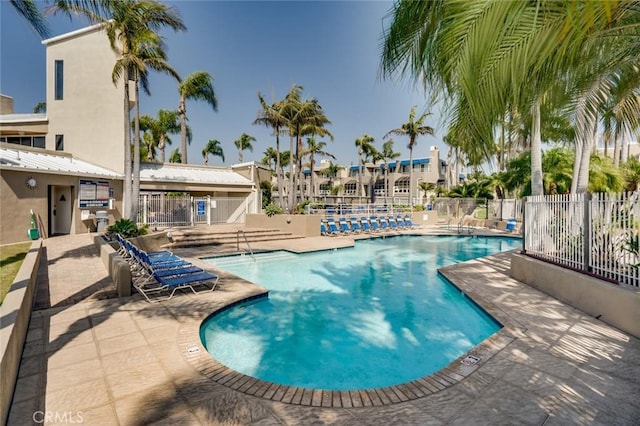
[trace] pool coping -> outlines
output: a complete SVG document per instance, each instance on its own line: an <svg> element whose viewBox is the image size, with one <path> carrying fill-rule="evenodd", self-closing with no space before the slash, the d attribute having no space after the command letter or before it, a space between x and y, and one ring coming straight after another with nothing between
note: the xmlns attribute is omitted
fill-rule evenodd
<svg viewBox="0 0 640 426"><path fill-rule="evenodd" d="M438 270L447 280L502 325L501 329L438 371L414 380L393 386L356 390L337 391L305 388L278 384L266 381L240 373L219 362L209 354L200 339L200 328L203 321L210 317L241 303L268 296L268 291L233 301L198 319L192 319L180 325L177 342L180 352L191 366L204 376L217 383L245 394L273 401L288 404L312 407L337 408L355 408L390 405L418 399L440 392L459 383L524 334L525 328L491 302L474 290L472 286L456 277L455 269L466 262L444 267ZM491 259L492 255L478 259Z"/></svg>

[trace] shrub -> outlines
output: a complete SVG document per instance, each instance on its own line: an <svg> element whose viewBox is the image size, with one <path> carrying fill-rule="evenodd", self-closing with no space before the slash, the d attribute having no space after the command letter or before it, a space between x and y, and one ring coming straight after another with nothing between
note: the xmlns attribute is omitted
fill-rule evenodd
<svg viewBox="0 0 640 426"><path fill-rule="evenodd" d="M414 210L417 211L424 211L425 209L424 205L418 204L414 206Z"/></svg>
<svg viewBox="0 0 640 426"><path fill-rule="evenodd" d="M269 217L271 217L277 214L281 214L283 213L283 209L279 206L275 204L271 203L265 207L265 214Z"/></svg>
<svg viewBox="0 0 640 426"><path fill-rule="evenodd" d="M306 212L306 206L310 205L310 201L308 200L304 200L306 201L303 201L296 206L296 213L301 214L307 213Z"/></svg>
<svg viewBox="0 0 640 426"><path fill-rule="evenodd" d="M134 222L128 219L123 218L117 221L112 225L107 228L107 235L111 237L111 234L120 234L124 238L129 238L148 234L148 225L146 224L139 228L138 228Z"/></svg>

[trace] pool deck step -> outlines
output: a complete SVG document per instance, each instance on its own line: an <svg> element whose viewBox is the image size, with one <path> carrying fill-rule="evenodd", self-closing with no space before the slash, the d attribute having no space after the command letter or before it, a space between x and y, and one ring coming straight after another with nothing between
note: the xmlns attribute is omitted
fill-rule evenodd
<svg viewBox="0 0 640 426"><path fill-rule="evenodd" d="M236 246L238 242L238 231L222 231L209 229L202 229L178 230L172 232L172 242L163 246L166 249L205 246ZM305 238L302 236L274 229L243 229L243 233L239 237L239 243L241 247L245 247L246 243L243 235L249 243L279 240Z"/></svg>

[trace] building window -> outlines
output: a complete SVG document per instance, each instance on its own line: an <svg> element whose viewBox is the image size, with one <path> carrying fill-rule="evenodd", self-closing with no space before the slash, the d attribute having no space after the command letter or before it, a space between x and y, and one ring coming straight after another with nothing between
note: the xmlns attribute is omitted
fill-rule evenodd
<svg viewBox="0 0 640 426"><path fill-rule="evenodd" d="M63 151L64 149L64 135L55 135L55 150L58 151Z"/></svg>
<svg viewBox="0 0 640 426"><path fill-rule="evenodd" d="M0 142L20 145L39 148L45 148L45 136L7 136L5 137L0 137Z"/></svg>
<svg viewBox="0 0 640 426"><path fill-rule="evenodd" d="M56 60L55 63L55 100L62 100L63 98L64 77L63 66L63 60Z"/></svg>

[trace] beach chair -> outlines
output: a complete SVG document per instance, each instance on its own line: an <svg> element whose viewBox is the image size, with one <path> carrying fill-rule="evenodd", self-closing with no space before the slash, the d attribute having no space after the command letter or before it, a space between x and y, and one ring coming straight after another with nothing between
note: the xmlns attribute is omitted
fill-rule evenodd
<svg viewBox="0 0 640 426"><path fill-rule="evenodd" d="M385 217L381 216L377 219L379 220L381 230L384 230L382 231L389 229L390 227L389 223Z"/></svg>
<svg viewBox="0 0 640 426"><path fill-rule="evenodd" d="M359 233L363 231L363 229L358 222L356 217L350 217L349 221L351 226L351 228L355 233Z"/></svg>
<svg viewBox="0 0 640 426"><path fill-rule="evenodd" d="M410 227L411 228L415 226L412 221L410 216L409 215L405 215L404 219L405 225L406 227Z"/></svg>
<svg viewBox="0 0 640 426"><path fill-rule="evenodd" d="M324 223L321 221L320 226L320 232L322 236L330 235L329 234L329 232L328 232L326 227Z"/></svg>
<svg viewBox="0 0 640 426"><path fill-rule="evenodd" d="M369 220L371 225L372 230L376 232L382 231L381 223L379 222L377 217L375 216L370 216Z"/></svg>
<svg viewBox="0 0 640 426"><path fill-rule="evenodd" d="M339 220L340 229L343 233L348 234L346 233L351 233L354 231L353 230L349 225L347 222L345 217L341 217Z"/></svg>
<svg viewBox="0 0 640 426"><path fill-rule="evenodd" d="M158 301L171 299L178 290L185 289L189 289L195 294L200 293L194 287L199 286L203 286L209 291L213 291L216 287L219 277L207 271L202 270L199 272L188 273L166 276L156 273L152 274L152 280L134 281L133 286L150 303ZM166 294L163 298L162 294ZM160 295L157 297L153 296Z"/></svg>
<svg viewBox="0 0 640 426"><path fill-rule="evenodd" d="M337 235L341 233L340 229L338 227L335 222L335 220L333 217L329 217L328 219L327 217L327 223L328 231L330 235Z"/></svg>
<svg viewBox="0 0 640 426"><path fill-rule="evenodd" d="M373 231L371 225L366 217L362 216L360 219L361 226L363 231L369 233Z"/></svg>
<svg viewBox="0 0 640 426"><path fill-rule="evenodd" d="M388 216L387 220L388 220L389 227L392 229L397 229L398 227L398 225L394 217L392 216Z"/></svg>
<svg viewBox="0 0 640 426"><path fill-rule="evenodd" d="M407 227L407 226L402 216L398 215L395 219L399 228L403 228Z"/></svg>

